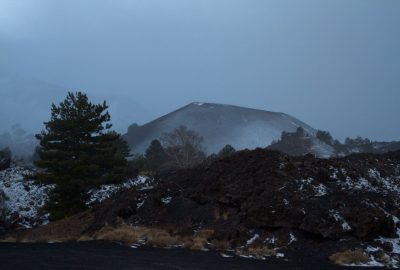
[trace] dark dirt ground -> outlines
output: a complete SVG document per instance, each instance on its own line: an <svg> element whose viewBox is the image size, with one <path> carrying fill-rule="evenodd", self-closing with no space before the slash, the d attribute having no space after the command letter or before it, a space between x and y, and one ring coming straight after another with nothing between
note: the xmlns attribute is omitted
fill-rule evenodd
<svg viewBox="0 0 400 270"><path fill-rule="evenodd" d="M35 270L52 269L50 270L73 269L91 270L116 269L155 270L168 269L183 270L199 270L204 269L211 270L215 269L220 270L227 269L231 270L240 269L296 270L305 269L309 270L336 269L361 269L353 267L339 267L331 264L322 258L307 256L294 256L288 261L281 259L270 259L263 261L238 257L228 258L224 258L215 252L211 252L193 251L185 249L166 249L143 247L135 249L116 244L101 242L84 242L79 243L45 244L28 244L0 243L0 270L17 270L24 269ZM383 268L371 268L363 267L362 270L373 269L385 269Z"/></svg>

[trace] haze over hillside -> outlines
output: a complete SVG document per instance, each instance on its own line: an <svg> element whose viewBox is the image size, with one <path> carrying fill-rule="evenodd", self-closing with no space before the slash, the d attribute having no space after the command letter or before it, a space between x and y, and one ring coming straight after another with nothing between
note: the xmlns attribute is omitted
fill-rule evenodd
<svg viewBox="0 0 400 270"><path fill-rule="evenodd" d="M222 0L216 1L153 0L149 1L129 0L109 1L0 0L0 69L11 69L25 76L56 84L72 90L80 90L99 95L104 94L141 103L152 115L145 120L140 109L126 117L130 123L137 122L144 123L192 101L200 100L284 112L297 117L318 128L330 131L334 137L343 140L347 137L361 136L380 141L399 140L400 128L396 123L396 116L400 115L400 76L400 37L398 33L400 1L349 0L325 1L308 0L292 2L279 0L263 1ZM129 109L135 108L137 104L130 104Z"/></svg>
<svg viewBox="0 0 400 270"><path fill-rule="evenodd" d="M18 124L29 132L39 132L43 127L43 122L48 120L50 116L51 103L57 104L64 99L68 91L75 91L83 89L69 89L40 80L32 79L10 74L2 74L0 71L0 88L1 92L0 107L0 133L9 130L13 125ZM121 132L125 130L135 119L143 119L149 112L127 95L119 95L94 93L88 92L89 96L93 102L101 102L106 100L112 117L112 121L114 128Z"/></svg>
<svg viewBox="0 0 400 270"><path fill-rule="evenodd" d="M0 68L0 148L5 147L10 147L13 153L18 156L24 156L31 155L37 142L33 135L41 131L44 127L43 122L48 121L50 116L51 103L57 104L63 100L69 90L64 87L39 80L21 76ZM107 95L103 95L99 93L88 93L91 100L97 104L105 100L109 106L109 110L112 118L113 128L120 132L125 131L128 126L136 119L142 119L148 115L147 111L130 97L126 95L114 95L111 93Z"/></svg>
<svg viewBox="0 0 400 270"><path fill-rule="evenodd" d="M282 131L294 132L298 127L303 127L306 132L310 134L315 134L316 130L301 121L289 115L282 113L266 111L235 106L210 103L202 103L196 102L188 105L148 123L142 126L134 124L129 127L128 133L124 135L130 146L132 152L139 153L143 153L153 139L157 139L165 132L169 132L180 125L184 125L200 134L204 139L204 147L207 153L213 153L218 152L224 145L229 144L238 149L265 147L275 140L280 138Z"/></svg>

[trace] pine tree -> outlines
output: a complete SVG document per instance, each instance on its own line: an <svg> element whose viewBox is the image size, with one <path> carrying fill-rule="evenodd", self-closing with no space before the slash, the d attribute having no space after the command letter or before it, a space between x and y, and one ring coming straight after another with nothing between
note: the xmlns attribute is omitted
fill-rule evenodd
<svg viewBox="0 0 400 270"><path fill-rule="evenodd" d="M159 140L153 140L150 145L147 149L145 153L145 156L148 169L152 172L159 172L162 166L165 161L166 157L165 151Z"/></svg>
<svg viewBox="0 0 400 270"><path fill-rule="evenodd" d="M324 131L318 130L316 134L316 137L320 140L324 142L329 145L334 145L334 140L332 136L328 131Z"/></svg>
<svg viewBox="0 0 400 270"><path fill-rule="evenodd" d="M45 130L35 136L41 142L38 151L39 158L35 163L38 167L44 169L35 175L36 182L55 184L55 188L50 195L50 199L45 208L50 214L50 219L54 220L71 215L86 209L87 193L90 188L97 187L102 184L119 182L124 179L126 166L126 151L120 149L120 136L115 132L111 131L110 116L107 110L108 106L105 101L101 104L92 104L84 93L80 92L73 93L69 92L65 100L57 106L53 104L51 110L51 120L45 123Z"/></svg>
<svg viewBox="0 0 400 270"><path fill-rule="evenodd" d="M218 156L222 158L225 157L229 156L235 153L236 152L235 148L228 144L226 145L219 151Z"/></svg>

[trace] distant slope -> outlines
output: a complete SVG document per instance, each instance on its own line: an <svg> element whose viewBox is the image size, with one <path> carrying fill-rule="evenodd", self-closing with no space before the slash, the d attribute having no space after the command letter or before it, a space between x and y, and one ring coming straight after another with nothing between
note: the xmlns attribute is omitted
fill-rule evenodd
<svg viewBox="0 0 400 270"><path fill-rule="evenodd" d="M303 122L287 114L227 105L208 103L192 103L142 126L134 124L129 127L128 133L123 136L128 142L133 153L143 153L153 139L157 139L165 132L169 132L180 125L184 125L202 135L204 139L204 146L207 153L214 153L220 150L224 145L229 144L238 149L251 149L268 146L272 141L280 138L282 131L293 132L299 127L303 127L306 132L314 135L316 131L311 127Z"/></svg>
<svg viewBox="0 0 400 270"><path fill-rule="evenodd" d="M60 101L66 95L67 90L59 86L50 84L42 81L14 76L0 76L0 131L8 131L10 127L16 124L20 124L23 128L32 132L38 132L42 127L44 121L49 119L50 113L50 107L51 103Z"/></svg>
<svg viewBox="0 0 400 270"><path fill-rule="evenodd" d="M39 80L24 78L16 75L4 74L0 74L0 148L6 147L10 148L14 157L24 157L31 156L37 143L37 141L33 134L38 133L43 127L43 122L50 118L50 107L52 103L60 101L66 95L67 90L59 86L50 84Z"/></svg>
<svg viewBox="0 0 400 270"><path fill-rule="evenodd" d="M44 127L43 122L50 120L50 111L52 103L58 104L66 97L68 90L64 87L48 83L40 80L28 78L9 72L0 69L0 149L4 147L10 147L14 156L28 156L32 154L37 141L33 134L40 132ZM92 102L98 103L106 100L109 107L113 128L120 132L125 129L131 123L128 119L133 116L141 115L143 117L147 112L144 108L127 96L118 95L114 94L107 96L98 93L94 94L88 93L89 97Z"/></svg>
<svg viewBox="0 0 400 270"><path fill-rule="evenodd" d="M300 156L305 155L310 153L317 157L324 158L329 158L336 155L336 151L333 146L329 145L315 137L311 136L305 136L299 138L295 137L291 139L280 140L268 146L268 149L275 150L294 156Z"/></svg>
<svg viewBox="0 0 400 270"><path fill-rule="evenodd" d="M294 156L302 156L310 153L317 157L324 158L337 157L341 157L357 153L363 153L382 154L387 152L400 150L400 142L374 142L367 139L363 139L360 137L356 139L348 139L345 143L341 143L338 141L321 139L321 137L315 136L311 136L305 133L302 134L296 133L290 133L282 134L280 140L276 141L269 146L268 149L275 150Z"/></svg>
<svg viewBox="0 0 400 270"><path fill-rule="evenodd" d="M148 117L149 113L145 108L136 102L130 96L112 93L108 95L88 92L83 89L69 89L39 80L27 78L12 74L0 74L0 133L7 131L16 124L20 124L23 129L33 133L39 132L43 127L43 122L48 120L50 116L51 103L59 104L66 96L68 91L73 91L80 90L86 92L92 102L100 103L106 100L110 110L112 126L120 132L125 131L127 126L131 125L130 117L139 115L143 118Z"/></svg>

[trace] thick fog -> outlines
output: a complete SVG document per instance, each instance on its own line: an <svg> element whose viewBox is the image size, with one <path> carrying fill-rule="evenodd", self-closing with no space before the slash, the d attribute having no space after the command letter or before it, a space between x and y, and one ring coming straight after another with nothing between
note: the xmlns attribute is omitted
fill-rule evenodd
<svg viewBox="0 0 400 270"><path fill-rule="evenodd" d="M36 132L48 114L50 103L61 99L67 90L84 90L95 100L106 99L110 102L116 128L123 132L131 122L144 123L193 101L224 103L288 113L318 129L328 130L337 138L360 135L376 140L400 140L400 127L398 123L400 94L400 1L352 0L323 1L207 0L192 1L184 0L0 0L0 87L1 125L9 127L18 122L30 132Z"/></svg>

